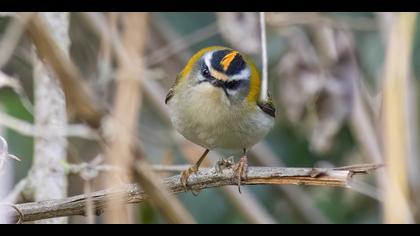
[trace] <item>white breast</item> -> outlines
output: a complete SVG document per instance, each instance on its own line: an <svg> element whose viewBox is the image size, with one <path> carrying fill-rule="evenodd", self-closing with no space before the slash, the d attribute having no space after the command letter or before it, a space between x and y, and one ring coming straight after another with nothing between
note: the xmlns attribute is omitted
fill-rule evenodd
<svg viewBox="0 0 420 236"><path fill-rule="evenodd" d="M232 105L221 89L216 88L209 84L204 83L187 90L187 91L181 94L176 94L169 103L172 122L176 130L189 140L203 147L211 149L217 148L228 149L236 149L249 148L263 138L274 125L274 119L262 111L257 106L241 105Z"/></svg>

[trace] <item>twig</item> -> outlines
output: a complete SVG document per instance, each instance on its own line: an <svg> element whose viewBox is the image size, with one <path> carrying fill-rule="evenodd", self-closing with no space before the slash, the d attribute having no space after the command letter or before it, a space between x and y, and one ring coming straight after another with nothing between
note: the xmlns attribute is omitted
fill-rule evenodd
<svg viewBox="0 0 420 236"><path fill-rule="evenodd" d="M307 185L351 188L351 178L355 173L351 168L347 170L324 169L304 168L258 167L249 167L248 180L244 180L242 184L247 185ZM23 214L23 221L25 222L56 217L79 215L85 215L87 195L79 195L63 199L20 204L16 205L17 209ZM96 214L100 214L105 210L105 205L106 199L113 198L122 201L127 204L140 203L148 199L147 195L136 185L131 184L120 188L110 189L94 192L89 195L92 199ZM234 177L231 169L227 169L221 173L216 172L214 168L202 168L196 175L192 175L189 180L189 186L195 190L199 190L237 184ZM179 180L181 176L177 175L162 180L172 193L180 193L185 191ZM368 165L363 168L357 167L357 173L363 170L363 172L375 170L379 165ZM313 175L317 172L317 176Z"/></svg>
<svg viewBox="0 0 420 236"><path fill-rule="evenodd" d="M60 136L75 137L83 138L88 139L98 139L98 136L96 132L86 125L82 124L68 124L67 129L63 130L59 129L54 130L51 132L45 132L45 129L44 129L26 121L16 118L5 113L0 112L0 124L21 134L26 136L37 137L42 137L58 135Z"/></svg>
<svg viewBox="0 0 420 236"><path fill-rule="evenodd" d="M262 79L260 96L260 100L266 102L264 101L268 101L268 68L267 47L266 36L265 19L265 15L264 11L259 13L260 19L260 26L261 40L262 60Z"/></svg>

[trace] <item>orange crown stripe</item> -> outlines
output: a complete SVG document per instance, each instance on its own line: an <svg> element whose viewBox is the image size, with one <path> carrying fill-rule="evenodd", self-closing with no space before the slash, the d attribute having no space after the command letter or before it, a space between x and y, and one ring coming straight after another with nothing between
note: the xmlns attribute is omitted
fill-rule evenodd
<svg viewBox="0 0 420 236"><path fill-rule="evenodd" d="M223 68L226 72L229 67L231 63L235 57L238 53L239 52L233 51L228 54L221 60L220 64Z"/></svg>

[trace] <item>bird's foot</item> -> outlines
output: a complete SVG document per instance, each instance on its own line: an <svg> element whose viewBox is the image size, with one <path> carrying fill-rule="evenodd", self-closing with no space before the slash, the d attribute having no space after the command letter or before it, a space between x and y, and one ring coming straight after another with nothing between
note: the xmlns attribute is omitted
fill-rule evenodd
<svg viewBox="0 0 420 236"><path fill-rule="evenodd" d="M234 174L237 179L238 189L239 193L241 193L241 181L247 179L248 165L247 155L243 155L235 166L234 170Z"/></svg>
<svg viewBox="0 0 420 236"><path fill-rule="evenodd" d="M185 192L189 191L188 190L188 179L190 175L194 173L194 174L198 171L198 167L195 165L192 166L186 170L182 171L181 174L180 181L182 185L184 188Z"/></svg>

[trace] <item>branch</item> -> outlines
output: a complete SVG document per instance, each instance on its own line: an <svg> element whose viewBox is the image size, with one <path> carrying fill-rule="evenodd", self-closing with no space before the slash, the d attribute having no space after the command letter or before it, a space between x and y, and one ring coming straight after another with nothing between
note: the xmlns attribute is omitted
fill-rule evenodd
<svg viewBox="0 0 420 236"><path fill-rule="evenodd" d="M310 168L259 167L249 167L248 178L241 183L244 185L302 185L323 186L351 188L351 180L354 175L360 173L366 173L381 167L381 164L367 164L354 166L335 168L322 168L318 169ZM22 221L25 222L57 217L77 215L85 215L86 203L89 197L91 200L96 214L99 215L105 210L105 204L108 199L115 199L123 202L126 204L131 204L144 202L148 198L138 185L132 184L128 184L122 187L94 192L89 195L80 195L58 200L52 200L20 204L16 205L16 207L23 217ZM214 168L203 168L189 178L189 185L194 191L230 185L236 185L236 178L234 178L232 169L225 169L220 172L216 172ZM177 175L163 179L163 182L172 193L180 193L185 191L179 180L181 176ZM18 214L14 215L17 219Z"/></svg>

